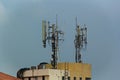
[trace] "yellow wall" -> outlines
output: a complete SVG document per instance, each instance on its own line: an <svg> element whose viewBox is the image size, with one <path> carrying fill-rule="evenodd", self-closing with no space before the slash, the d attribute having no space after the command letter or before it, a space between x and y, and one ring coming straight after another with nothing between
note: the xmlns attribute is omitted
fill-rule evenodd
<svg viewBox="0 0 120 80"><path fill-rule="evenodd" d="M86 77L91 78L92 74L91 76L91 65L90 64L82 63L58 63L57 68L63 70L65 70L65 66L66 68L70 73L70 80L74 80L73 77L76 77L76 80L80 80L80 77L82 77L82 80L85 80ZM46 68L52 68L51 65L46 65Z"/></svg>

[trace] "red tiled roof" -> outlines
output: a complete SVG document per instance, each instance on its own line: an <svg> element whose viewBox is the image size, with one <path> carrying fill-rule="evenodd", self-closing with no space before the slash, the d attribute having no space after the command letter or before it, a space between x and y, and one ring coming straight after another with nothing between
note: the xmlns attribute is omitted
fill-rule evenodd
<svg viewBox="0 0 120 80"><path fill-rule="evenodd" d="M21 80L17 78L7 74L0 72L0 80Z"/></svg>

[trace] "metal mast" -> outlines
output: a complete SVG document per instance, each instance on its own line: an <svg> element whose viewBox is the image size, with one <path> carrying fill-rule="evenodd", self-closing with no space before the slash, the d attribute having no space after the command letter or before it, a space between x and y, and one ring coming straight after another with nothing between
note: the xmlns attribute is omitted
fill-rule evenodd
<svg viewBox="0 0 120 80"><path fill-rule="evenodd" d="M81 49L86 48L87 40L87 29L85 23L82 28L77 24L77 16L76 19L76 33L74 42L76 51L75 52L75 60L77 64L78 62L81 63L82 62L81 57Z"/></svg>
<svg viewBox="0 0 120 80"><path fill-rule="evenodd" d="M64 33L62 31L58 30L57 19L57 15L56 18L56 24L52 24L51 26L49 20L47 24L46 21L42 21L42 28L43 42L44 49L46 46L46 42L48 39L48 45L49 43L52 48L51 60L51 64L53 68L53 69L57 69L57 64L58 58L57 54L59 50L58 51L59 47L58 49L59 45L58 46L60 40L61 41L62 40L63 42L62 36ZM47 33L46 28L48 28L48 32Z"/></svg>

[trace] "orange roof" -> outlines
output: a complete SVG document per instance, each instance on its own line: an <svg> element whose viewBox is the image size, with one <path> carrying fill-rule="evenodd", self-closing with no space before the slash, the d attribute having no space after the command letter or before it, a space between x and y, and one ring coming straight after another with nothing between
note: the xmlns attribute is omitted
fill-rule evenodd
<svg viewBox="0 0 120 80"><path fill-rule="evenodd" d="M17 78L7 74L0 72L0 80L21 80Z"/></svg>

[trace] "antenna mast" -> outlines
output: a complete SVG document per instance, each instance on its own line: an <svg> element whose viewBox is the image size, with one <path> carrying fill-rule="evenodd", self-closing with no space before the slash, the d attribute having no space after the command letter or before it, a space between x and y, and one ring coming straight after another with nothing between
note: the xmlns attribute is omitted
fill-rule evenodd
<svg viewBox="0 0 120 80"><path fill-rule="evenodd" d="M81 48L82 50L85 46L86 49L87 39L87 29L85 24L84 24L82 29L77 23L77 16L76 18L76 33L74 42L76 51L75 52L75 60L77 64L78 62L81 63L82 62L81 57Z"/></svg>
<svg viewBox="0 0 120 80"><path fill-rule="evenodd" d="M46 46L46 42L48 39L48 43L52 48L51 60L51 64L53 68L53 69L57 69L57 65L58 57L57 55L59 50L58 51L59 47L58 49L59 45L58 46L60 40L61 41L62 40L63 42L62 35L64 35L64 33L62 31L58 30L57 19L57 14L56 16L56 24L52 24L51 26L49 21L47 25L45 20L44 22L43 20L42 24L42 28L43 42L44 49ZM48 29L48 34L46 31L46 26Z"/></svg>

